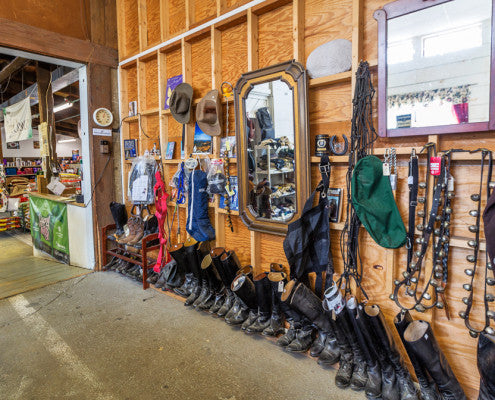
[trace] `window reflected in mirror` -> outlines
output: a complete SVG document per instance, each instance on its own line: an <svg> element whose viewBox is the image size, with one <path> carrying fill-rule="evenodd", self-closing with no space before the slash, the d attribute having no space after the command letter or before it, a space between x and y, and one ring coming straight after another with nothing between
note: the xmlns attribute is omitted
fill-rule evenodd
<svg viewBox="0 0 495 400"><path fill-rule="evenodd" d="M294 146L295 140L294 101L292 88L284 81L280 79L254 85L245 100L248 162L249 200L248 207L254 216L275 221L289 221L296 212L296 192Z"/></svg>
<svg viewBox="0 0 495 400"><path fill-rule="evenodd" d="M391 19L387 20L387 129L452 125L467 123L484 122L489 121L489 109L492 0L455 0Z"/></svg>

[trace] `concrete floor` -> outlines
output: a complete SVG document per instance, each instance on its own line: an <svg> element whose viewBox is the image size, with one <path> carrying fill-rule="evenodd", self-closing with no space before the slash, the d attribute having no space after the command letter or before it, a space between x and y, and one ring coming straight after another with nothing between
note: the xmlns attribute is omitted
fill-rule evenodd
<svg viewBox="0 0 495 400"><path fill-rule="evenodd" d="M143 291L137 283L111 272L91 274L62 282L0 301L0 399L37 399L181 399L256 400L285 399L309 400L314 399L365 399L364 394L336 388L334 384L335 369L322 369L313 359L305 356L288 354L276 346L274 342L258 336L249 336L204 313L186 308L180 301L152 290Z"/></svg>

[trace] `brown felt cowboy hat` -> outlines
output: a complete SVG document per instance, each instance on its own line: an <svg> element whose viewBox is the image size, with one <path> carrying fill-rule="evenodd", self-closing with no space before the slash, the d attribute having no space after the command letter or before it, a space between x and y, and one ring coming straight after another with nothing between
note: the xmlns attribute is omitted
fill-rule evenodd
<svg viewBox="0 0 495 400"><path fill-rule="evenodd" d="M172 115L176 121L182 124L187 124L190 120L191 104L192 106L193 89L191 85L187 83L181 83L174 89L171 95L170 100L170 110Z"/></svg>
<svg viewBox="0 0 495 400"><path fill-rule="evenodd" d="M211 90L201 99L197 106L196 113L196 120L200 129L209 136L219 136L221 133L221 118L222 112L220 99L218 90Z"/></svg>

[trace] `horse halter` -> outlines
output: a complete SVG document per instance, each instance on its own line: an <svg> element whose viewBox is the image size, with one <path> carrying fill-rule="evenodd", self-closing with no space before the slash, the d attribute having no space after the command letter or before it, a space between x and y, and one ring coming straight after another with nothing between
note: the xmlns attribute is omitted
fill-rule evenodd
<svg viewBox="0 0 495 400"><path fill-rule="evenodd" d="M488 158L488 168L485 193L487 202L491 194L495 185L491 182L493 165L492 152L486 149L478 149L471 152L481 152L479 192L471 195L471 200L477 204L476 209L470 210L469 215L476 218L475 224L469 226L469 231L475 234L475 239L467 241L468 246L473 248L474 254L471 254L466 257L467 261L473 264L472 267L465 269L464 272L470 278L470 282L463 285L464 290L468 291L469 295L461 300L467 306L465 311L459 312L459 316L465 320L465 324L469 331L470 337L476 338L482 332L493 335L495 331L490 325L490 319L495 319L495 312L490 310L489 303L495 301L495 297L487 292L488 286L495 286L495 277L493 271L493 265L489 258L488 253L485 248L485 267L484 296L485 322L482 329L477 329L471 324L470 315L473 303L474 291L474 281L480 257L480 234L481 204L483 192L484 172L487 156ZM489 277L490 270L492 277Z"/></svg>

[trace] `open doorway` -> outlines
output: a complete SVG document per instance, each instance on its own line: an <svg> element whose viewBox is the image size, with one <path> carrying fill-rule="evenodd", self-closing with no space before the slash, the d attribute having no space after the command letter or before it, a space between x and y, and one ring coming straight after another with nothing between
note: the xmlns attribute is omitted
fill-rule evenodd
<svg viewBox="0 0 495 400"><path fill-rule="evenodd" d="M10 49L0 48L0 281L0 299L9 296L87 273L94 267L93 237L92 230L90 158L88 132L88 112L86 67L82 64L37 55Z"/></svg>

